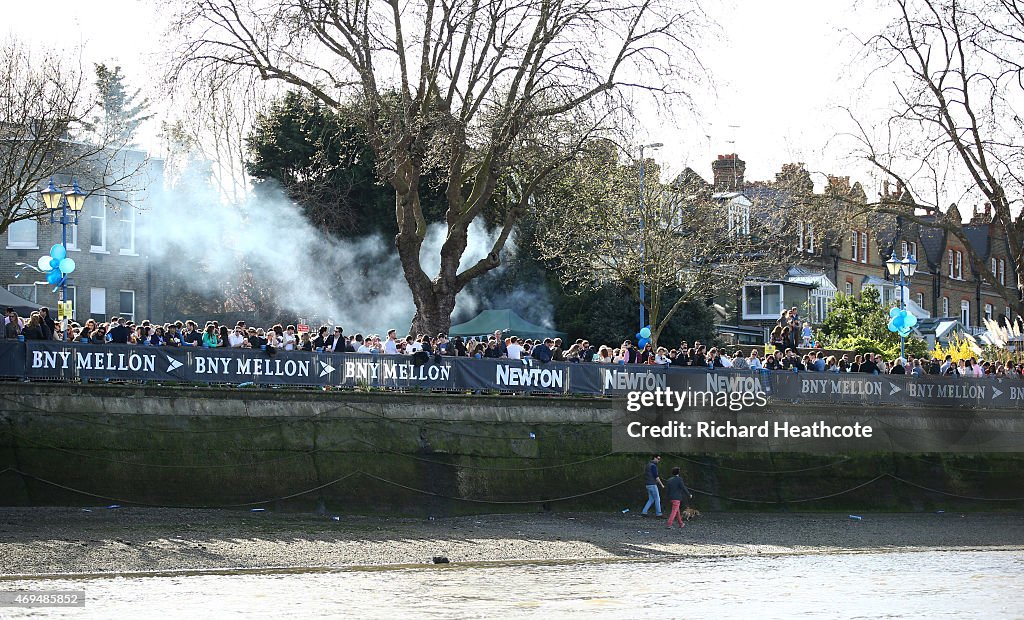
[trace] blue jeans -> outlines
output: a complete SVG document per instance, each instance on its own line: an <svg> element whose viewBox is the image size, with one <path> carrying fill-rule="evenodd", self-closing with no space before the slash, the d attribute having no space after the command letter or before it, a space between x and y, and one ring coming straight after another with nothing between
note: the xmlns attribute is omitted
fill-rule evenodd
<svg viewBox="0 0 1024 620"><path fill-rule="evenodd" d="M648 501L643 509L642 514L646 515L653 504L657 516L662 516L662 511L660 497L660 493L657 484L653 484L651 485L645 485L648 493Z"/></svg>

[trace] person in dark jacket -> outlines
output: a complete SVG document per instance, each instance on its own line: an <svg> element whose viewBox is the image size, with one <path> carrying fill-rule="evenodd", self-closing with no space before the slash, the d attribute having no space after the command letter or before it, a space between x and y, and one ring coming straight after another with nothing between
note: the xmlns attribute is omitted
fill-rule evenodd
<svg viewBox="0 0 1024 620"><path fill-rule="evenodd" d="M648 500L641 514L646 516L652 505L655 509L656 516L661 517L662 513L659 487L664 488L664 484L659 476L657 464L662 460L660 455L653 455L644 470L645 485L648 495Z"/></svg>
<svg viewBox="0 0 1024 620"><path fill-rule="evenodd" d="M673 520L677 518L680 524L680 528L684 527L684 523L681 512L681 507L682 501L692 499L692 494L686 486L680 475L680 468L675 466L672 470L672 477L667 481L666 486L669 499L671 503L671 511L667 526L671 530Z"/></svg>
<svg viewBox="0 0 1024 620"><path fill-rule="evenodd" d="M53 334L58 330L55 321L50 316L48 308L42 307L39 311L43 326L44 340L53 340Z"/></svg>
<svg viewBox="0 0 1024 620"><path fill-rule="evenodd" d="M38 312L33 312L30 317L23 330L22 329L22 334L26 340L44 340L44 330L42 320Z"/></svg>
<svg viewBox="0 0 1024 620"><path fill-rule="evenodd" d="M531 357L536 360L542 363L546 363L552 361L552 353L551 348L554 344L552 338L546 338L543 342L536 345L531 352Z"/></svg>
<svg viewBox="0 0 1024 620"><path fill-rule="evenodd" d="M126 321L123 316L119 316L114 327L110 328L107 332L111 342L119 344L127 344L131 336L131 330L125 325Z"/></svg>

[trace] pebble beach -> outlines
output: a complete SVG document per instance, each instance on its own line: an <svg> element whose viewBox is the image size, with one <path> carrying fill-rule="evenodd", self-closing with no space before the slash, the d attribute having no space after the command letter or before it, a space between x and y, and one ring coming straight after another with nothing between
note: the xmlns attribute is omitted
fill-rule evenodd
<svg viewBox="0 0 1024 620"><path fill-rule="evenodd" d="M1001 513L863 514L860 519L833 513L776 514L748 513L705 513L680 529L667 530L665 520L631 513L546 513L467 516L424 519L380 516L321 515L296 513L140 508L0 508L0 551L3 578L67 574L87 575L247 569L379 566L431 564L438 557L453 563L536 561L624 560L776 554L811 554L954 550L1024 550L1024 515Z"/></svg>

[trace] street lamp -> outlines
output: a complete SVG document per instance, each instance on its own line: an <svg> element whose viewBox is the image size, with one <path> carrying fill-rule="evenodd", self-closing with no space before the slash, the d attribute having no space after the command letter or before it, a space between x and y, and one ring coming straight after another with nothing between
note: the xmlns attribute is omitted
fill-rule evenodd
<svg viewBox="0 0 1024 620"><path fill-rule="evenodd" d="M910 280L915 273L918 262L911 254L907 254L901 260L897 257L894 249L890 258L886 262L886 267L889 274L893 279L894 283L900 287L900 296L901 310L906 310L904 287L910 285ZM905 338L901 335L901 358L906 359L905 352Z"/></svg>
<svg viewBox="0 0 1024 620"><path fill-rule="evenodd" d="M62 228L62 245L67 251L67 226L72 225L78 225L79 216L84 207L86 193L81 190L77 182L73 180L71 189L63 193L57 189L51 176L47 189L40 192L44 205L49 212L51 223L60 223ZM61 279L61 303L67 303L66 277ZM60 218L54 217L59 210Z"/></svg>
<svg viewBox="0 0 1024 620"><path fill-rule="evenodd" d="M649 144L640 145L639 192L640 220L641 247L640 266L639 301L640 327L641 331L646 325L645 316L645 268L644 264L645 258L645 242L644 238L645 218L645 203L644 188L645 160L644 153L645 149L657 149L662 147L664 143L651 143Z"/></svg>

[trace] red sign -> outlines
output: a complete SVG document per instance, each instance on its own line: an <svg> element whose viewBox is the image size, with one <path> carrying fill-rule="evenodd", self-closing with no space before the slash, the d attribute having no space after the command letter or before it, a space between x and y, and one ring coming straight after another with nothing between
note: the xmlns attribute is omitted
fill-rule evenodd
<svg viewBox="0 0 1024 620"><path fill-rule="evenodd" d="M305 324L298 324L297 327L297 332L300 333L306 333L310 331L310 329L309 325Z"/></svg>

